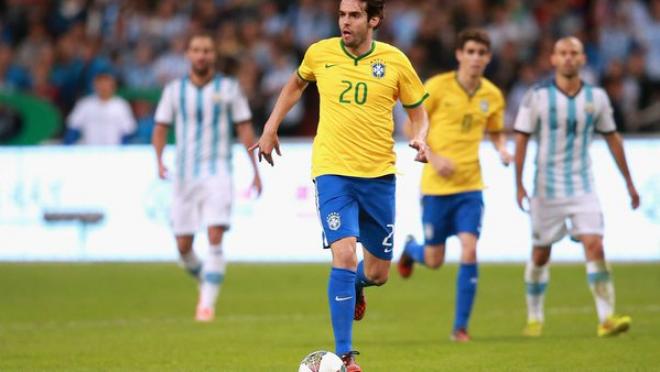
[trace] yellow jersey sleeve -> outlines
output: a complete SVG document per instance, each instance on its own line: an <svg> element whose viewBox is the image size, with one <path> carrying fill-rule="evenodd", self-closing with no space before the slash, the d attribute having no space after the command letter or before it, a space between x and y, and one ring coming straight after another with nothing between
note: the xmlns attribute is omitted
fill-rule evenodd
<svg viewBox="0 0 660 372"><path fill-rule="evenodd" d="M398 68L399 76L399 98L402 104L406 108L413 108L418 106L424 102L428 97L428 93L417 74L408 58L401 52L398 59L399 69Z"/></svg>
<svg viewBox="0 0 660 372"><path fill-rule="evenodd" d="M504 121L505 105L505 101L500 90L496 89L494 91L494 106L493 113L489 117L487 121L486 130L489 132L499 132L504 130L505 125Z"/></svg>
<svg viewBox="0 0 660 372"><path fill-rule="evenodd" d="M429 114L439 108L441 104L442 100L443 90L438 88L438 78L433 78L426 81L424 85L426 91L429 95L427 99L423 101L426 110Z"/></svg>
<svg viewBox="0 0 660 372"><path fill-rule="evenodd" d="M315 64L315 60L319 58L315 55L319 53L318 52L318 43L311 45L307 50L301 63L297 71L298 76L305 81L312 82L317 81L314 73Z"/></svg>

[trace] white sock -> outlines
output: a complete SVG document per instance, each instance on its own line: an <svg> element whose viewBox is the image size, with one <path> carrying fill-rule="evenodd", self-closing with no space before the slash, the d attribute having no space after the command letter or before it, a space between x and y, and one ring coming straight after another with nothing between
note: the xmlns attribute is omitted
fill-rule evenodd
<svg viewBox="0 0 660 372"><path fill-rule="evenodd" d="M528 312L528 322L544 322L544 304L545 292L549 279L549 269L548 264L541 266L537 266L531 261L527 263L525 270L526 296Z"/></svg>
<svg viewBox="0 0 660 372"><path fill-rule="evenodd" d="M196 278L199 278L202 267L202 264L192 248L190 251L184 254L180 254L180 262L181 264L187 272Z"/></svg>
<svg viewBox="0 0 660 372"><path fill-rule="evenodd" d="M610 271L605 261L590 261L586 263L586 267L589 285L595 300L596 308L599 320L602 323L609 317L614 314L615 297L615 293Z"/></svg>
<svg viewBox="0 0 660 372"><path fill-rule="evenodd" d="M209 255L203 263L200 290L200 296L199 307L214 308L218 297L221 285L224 279L226 264L220 243L217 245L211 245Z"/></svg>

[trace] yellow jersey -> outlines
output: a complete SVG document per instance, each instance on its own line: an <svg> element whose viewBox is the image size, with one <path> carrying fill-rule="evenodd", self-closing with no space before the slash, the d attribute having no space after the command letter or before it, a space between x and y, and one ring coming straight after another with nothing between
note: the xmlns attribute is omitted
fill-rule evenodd
<svg viewBox="0 0 660 372"><path fill-rule="evenodd" d="M410 108L421 105L428 95L407 57L398 49L385 43L373 41L370 51L360 56L354 56L346 49L341 38L336 37L319 41L308 48L298 71L299 77L310 82L316 82L320 98L320 110L318 126L312 149L312 177L328 174L369 178L395 173L394 128L392 112L396 102L399 98L404 106Z"/></svg>
<svg viewBox="0 0 660 372"><path fill-rule="evenodd" d="M479 86L471 97L458 82L456 71L433 76L424 84L431 97L424 103L429 116L429 132L427 140L428 145L433 152L450 159L455 164L455 172L449 177L441 177L429 163L424 165L421 184L422 195L445 195L484 189L479 160L479 147L485 132L498 132L503 130L505 102L500 90L487 79L482 78Z"/></svg>

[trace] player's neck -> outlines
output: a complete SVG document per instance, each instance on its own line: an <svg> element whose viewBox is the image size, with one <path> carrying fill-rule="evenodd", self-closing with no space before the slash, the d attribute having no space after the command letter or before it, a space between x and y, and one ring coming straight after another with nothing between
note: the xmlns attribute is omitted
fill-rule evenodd
<svg viewBox="0 0 660 372"><path fill-rule="evenodd" d="M481 83L481 75L472 75L464 71L459 68L456 73L456 78L459 84L469 95L473 95L479 87Z"/></svg>
<svg viewBox="0 0 660 372"><path fill-rule="evenodd" d="M582 82L579 76L571 77L566 77L556 73L555 78L555 83L560 90L569 96L573 96L577 94L580 90L582 86Z"/></svg>
<svg viewBox="0 0 660 372"><path fill-rule="evenodd" d="M208 70L210 71L206 74L202 75L196 74L192 72L189 74L190 78L190 80L193 84L194 85L198 87L201 87L205 85L210 81L211 81L216 71L212 70Z"/></svg>
<svg viewBox="0 0 660 372"><path fill-rule="evenodd" d="M370 33L361 44L356 47L351 47L347 45L345 45L345 49L355 57L359 57L365 54L370 51L372 46L373 40L371 33Z"/></svg>

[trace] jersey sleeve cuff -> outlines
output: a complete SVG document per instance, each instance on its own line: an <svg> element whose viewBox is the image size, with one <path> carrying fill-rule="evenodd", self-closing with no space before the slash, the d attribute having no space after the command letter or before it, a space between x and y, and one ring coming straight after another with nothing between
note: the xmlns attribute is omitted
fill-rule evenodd
<svg viewBox="0 0 660 372"><path fill-rule="evenodd" d="M300 73L299 69L297 69L296 72L299 78L304 81L312 83L316 81L315 80L311 80L306 78Z"/></svg>
<svg viewBox="0 0 660 372"><path fill-rule="evenodd" d="M414 103L410 104L402 104L404 108L415 108L422 104L429 96L429 93L425 93L420 100Z"/></svg>

